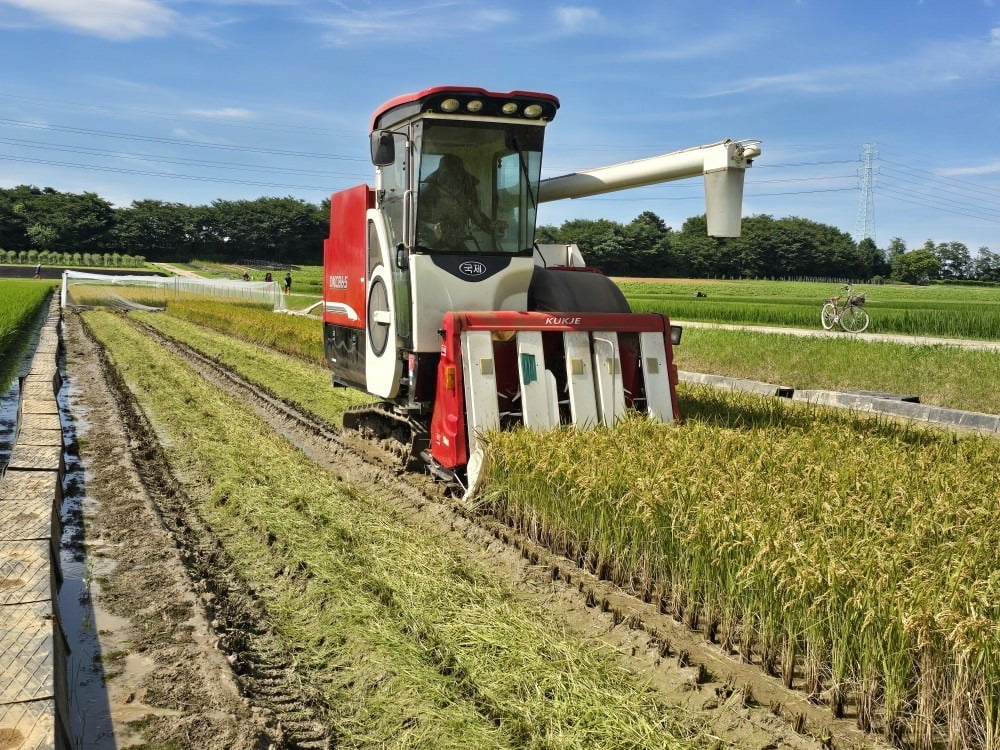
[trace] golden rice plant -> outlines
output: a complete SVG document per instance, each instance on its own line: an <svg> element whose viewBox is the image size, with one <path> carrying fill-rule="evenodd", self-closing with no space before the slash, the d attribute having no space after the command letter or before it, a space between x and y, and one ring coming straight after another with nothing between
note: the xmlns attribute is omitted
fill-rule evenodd
<svg viewBox="0 0 1000 750"><path fill-rule="evenodd" d="M1000 575L996 563L1000 540L999 442L989 437L962 437L753 396L694 389L685 391L687 422L679 426L659 425L637 417L610 429L500 433L489 437L487 508L602 575L649 598L789 683L801 671L805 688L839 715L853 714L861 727L925 749L945 737L952 747L1000 748Z"/></svg>

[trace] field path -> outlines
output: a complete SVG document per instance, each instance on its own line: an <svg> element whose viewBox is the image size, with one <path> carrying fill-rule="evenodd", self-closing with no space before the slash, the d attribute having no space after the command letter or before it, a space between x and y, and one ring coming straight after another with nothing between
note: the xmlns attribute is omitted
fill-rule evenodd
<svg viewBox="0 0 1000 750"><path fill-rule="evenodd" d="M165 263L152 263L150 264L160 268L169 273L186 278L202 278L198 274L171 264Z"/></svg>
<svg viewBox="0 0 1000 750"><path fill-rule="evenodd" d="M875 342L894 343L915 346L926 346L937 345L968 349L1000 352L1000 342L996 341L930 337L899 334L860 333L856 334L844 332L784 327L743 325L674 320L670 322L683 327L698 328L714 328L730 330L741 330L764 333L785 334L804 337L849 338Z"/></svg>

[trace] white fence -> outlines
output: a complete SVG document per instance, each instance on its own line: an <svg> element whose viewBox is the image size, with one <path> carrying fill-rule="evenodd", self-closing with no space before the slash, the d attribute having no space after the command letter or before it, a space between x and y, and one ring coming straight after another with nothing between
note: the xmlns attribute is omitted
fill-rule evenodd
<svg viewBox="0 0 1000 750"><path fill-rule="evenodd" d="M285 298L278 282L262 282L222 279L153 276L149 275L114 275L89 273L65 270L62 277L61 302L64 307L75 304L73 287L86 287L88 291L106 295L110 303L131 304L137 307L141 306L122 297L115 291L142 288L160 290L166 298L187 294L238 301L246 301L271 306L274 311L286 311ZM91 299L96 295L88 295Z"/></svg>

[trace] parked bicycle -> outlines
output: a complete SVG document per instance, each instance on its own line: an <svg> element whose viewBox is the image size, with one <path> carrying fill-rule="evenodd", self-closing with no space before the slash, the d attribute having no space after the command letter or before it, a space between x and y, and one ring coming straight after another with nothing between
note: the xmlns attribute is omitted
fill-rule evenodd
<svg viewBox="0 0 1000 750"><path fill-rule="evenodd" d="M821 314L821 322L824 329L830 330L838 323L846 332L859 333L865 331L871 322L867 311L863 309L866 299L866 294L854 295L852 285L847 284L843 286L846 295L846 300L840 308L838 304L844 295L835 296L826 300L823 306Z"/></svg>

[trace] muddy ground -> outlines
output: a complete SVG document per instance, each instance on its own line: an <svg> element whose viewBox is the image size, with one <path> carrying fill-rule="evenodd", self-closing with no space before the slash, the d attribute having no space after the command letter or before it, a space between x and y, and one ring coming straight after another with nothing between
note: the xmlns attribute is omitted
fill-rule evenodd
<svg viewBox="0 0 1000 750"><path fill-rule="evenodd" d="M296 692L294 668L269 649L266 616L226 573L226 564L207 529L193 516L160 456L155 431L121 394L121 384L102 364L100 353L73 313L64 316L67 385L62 392L69 428L68 522L63 564L70 569L61 599L74 650L71 661L72 729L82 748L107 748L132 746L202 748L328 747L333 742L319 717L337 707L311 706L305 692ZM833 722L827 711L761 673L756 665L742 663L645 603L598 580L495 523L470 519L419 481L400 480L393 472L373 466L263 398L206 367L202 374L236 393L326 469L404 506L414 522L449 529L471 557L490 563L525 600L544 603L570 630L611 645L628 667L649 680L667 700L687 707L711 723L715 733L738 748L868 747L869 741L847 721Z"/></svg>

